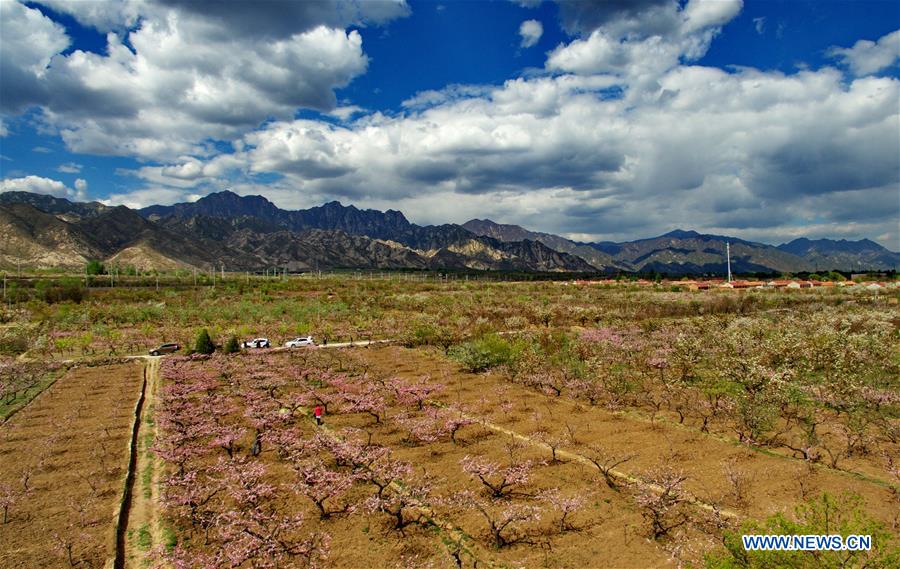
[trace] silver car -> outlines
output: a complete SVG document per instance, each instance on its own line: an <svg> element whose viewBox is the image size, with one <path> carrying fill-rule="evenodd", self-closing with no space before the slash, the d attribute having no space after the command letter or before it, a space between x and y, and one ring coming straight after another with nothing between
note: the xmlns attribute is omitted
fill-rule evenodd
<svg viewBox="0 0 900 569"><path fill-rule="evenodd" d="M285 347L290 348L306 346L311 346L315 345L314 341L312 336L308 336L304 337L299 337L292 339L288 341L284 344Z"/></svg>
<svg viewBox="0 0 900 569"><path fill-rule="evenodd" d="M176 343L168 343L162 345L157 348L150 350L149 354L152 356L161 356L159 355L174 353L180 349L180 345Z"/></svg>

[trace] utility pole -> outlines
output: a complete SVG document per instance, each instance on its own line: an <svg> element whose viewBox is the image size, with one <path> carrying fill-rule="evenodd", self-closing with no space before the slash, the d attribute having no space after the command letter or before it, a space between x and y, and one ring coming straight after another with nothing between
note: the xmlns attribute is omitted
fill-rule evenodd
<svg viewBox="0 0 900 569"><path fill-rule="evenodd" d="M732 282L732 277L730 257L730 243L726 241L727 268L727 282L730 283Z"/></svg>

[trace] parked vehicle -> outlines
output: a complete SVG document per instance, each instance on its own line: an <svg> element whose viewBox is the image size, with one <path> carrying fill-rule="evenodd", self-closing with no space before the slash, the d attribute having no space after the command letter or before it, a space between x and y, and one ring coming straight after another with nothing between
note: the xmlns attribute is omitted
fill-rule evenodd
<svg viewBox="0 0 900 569"><path fill-rule="evenodd" d="M285 347L290 348L315 345L315 343L312 336L308 336L304 337L299 337L292 339L288 341L284 344Z"/></svg>
<svg viewBox="0 0 900 569"><path fill-rule="evenodd" d="M245 348L266 348L270 347L270 341L266 338L258 338L243 342L242 347Z"/></svg>
<svg viewBox="0 0 900 569"><path fill-rule="evenodd" d="M181 348L179 344L175 343L166 343L168 344L163 344L157 348L150 350L149 354L152 356L160 356L160 355L173 353L177 351Z"/></svg>

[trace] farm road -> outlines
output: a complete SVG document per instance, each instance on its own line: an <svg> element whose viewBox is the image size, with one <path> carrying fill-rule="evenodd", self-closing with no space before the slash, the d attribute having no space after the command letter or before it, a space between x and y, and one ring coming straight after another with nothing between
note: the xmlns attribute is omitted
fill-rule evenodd
<svg viewBox="0 0 900 569"><path fill-rule="evenodd" d="M162 530L157 505L159 498L159 484L161 468L155 455L150 449L155 435L155 425L153 417L159 386L160 356L141 356L145 361L146 379L145 398L138 429L137 459L135 469L134 484L131 493L131 502L125 527L126 533L124 567L131 568L147 567L151 559L149 553L162 542Z"/></svg>
<svg viewBox="0 0 900 569"><path fill-rule="evenodd" d="M352 347L363 347L389 344L398 341L394 339L379 339L377 340L370 340L349 342L345 342L322 344L316 344L313 349L328 349ZM270 348L266 351L277 352L288 351L305 348L291 348L280 346L278 347Z"/></svg>

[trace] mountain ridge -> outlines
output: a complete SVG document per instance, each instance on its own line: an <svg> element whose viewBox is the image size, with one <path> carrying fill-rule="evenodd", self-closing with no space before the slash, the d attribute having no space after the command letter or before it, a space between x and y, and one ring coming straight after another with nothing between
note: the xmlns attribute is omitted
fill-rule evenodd
<svg viewBox="0 0 900 569"><path fill-rule="evenodd" d="M828 270L836 266L845 267L850 270L866 270L871 267L888 269L897 267L900 263L900 255L869 239L865 239L854 241L843 239L838 240L798 238L778 246L779 249L802 257L812 264L816 270Z"/></svg>
<svg viewBox="0 0 900 569"><path fill-rule="evenodd" d="M80 267L90 258L112 263L125 262L146 268L167 268L194 267L203 269L256 270L275 267L301 271L316 268L376 269L381 268L507 270L515 271L594 272L594 268L578 257L555 251L539 243L528 241L510 243L477 236L457 225L421 226L410 223L400 211L378 212L332 202L307 210L288 211L278 208L261 196L242 197L228 191L187 205L153 206L137 212L126 207L85 204L34 194L7 195L0 203L0 235L7 237L0 249L0 265L10 266L21 263L42 267ZM49 213L34 206L46 207Z"/></svg>
<svg viewBox="0 0 900 569"><path fill-rule="evenodd" d="M900 256L868 239L856 241L801 238L776 246L678 228L659 236L623 242L580 243L564 237L485 219L473 219L463 224L419 225L410 222L401 211L364 209L334 201L307 209L283 210L263 196L243 196L228 191L211 194L196 201L169 205L153 205L137 210L94 202L84 203L38 194L11 192L0 194L0 234L9 237L0 252L0 265L20 262L74 267L89 258L170 267L218 268L225 264L230 270L258 270L275 266L295 270L318 268L391 268L600 273L724 274L726 268L725 243L731 244L732 272L786 273L819 270L891 270L900 265Z"/></svg>
<svg viewBox="0 0 900 569"><path fill-rule="evenodd" d="M617 262L611 255L585 244L580 244L556 235L546 233L530 231L517 225L499 224L489 219L475 219L465 222L462 227L476 234L492 237L499 240L511 241L530 240L540 242L555 250L575 255L583 259L598 270L628 270L628 268Z"/></svg>
<svg viewBox="0 0 900 569"><path fill-rule="evenodd" d="M170 206L150 206L137 211L148 218L156 221L189 219L196 216L214 217L231 219L238 218L255 217L281 229L298 232L308 229L337 229L352 235L363 235L377 239L392 240L417 250L427 250L440 247L459 240L471 237L470 233L453 224L421 226L410 223L402 213L396 210L382 211L358 208L352 205L345 206L336 200L304 210L282 210L262 196L240 196L230 191L211 193L195 202L175 204Z"/></svg>
<svg viewBox="0 0 900 569"><path fill-rule="evenodd" d="M724 274L727 270L726 242L731 245L732 272L772 272L785 273L836 270L896 270L900 263L900 254L891 251L868 239L856 241L804 240L829 250L828 245L838 243L844 250L856 248L865 255L861 258L818 251L796 253L784 244L777 246L754 242L736 237L702 233L692 230L676 229L656 237L643 238L624 242L575 242L556 235L532 232L520 226L496 223L488 219L473 219L462 225L476 233L510 239L531 235L539 239L543 236L551 237L558 246L589 260L582 252L585 246L594 249L608 256L610 265L629 271L645 273L656 272L677 275L700 274Z"/></svg>

